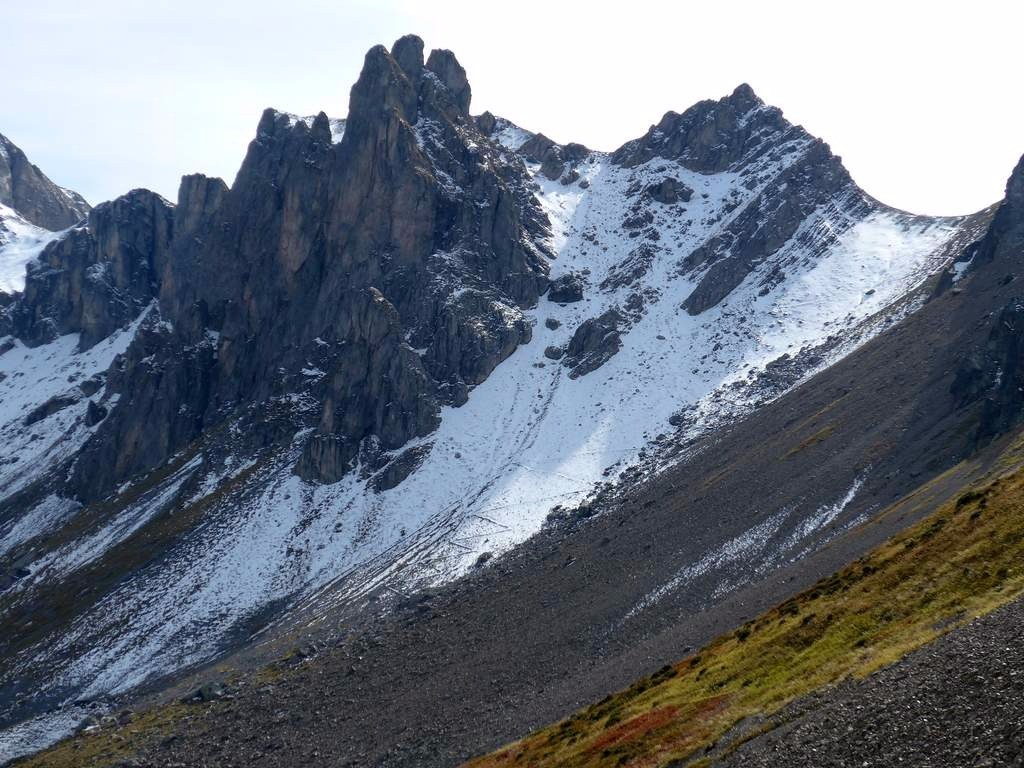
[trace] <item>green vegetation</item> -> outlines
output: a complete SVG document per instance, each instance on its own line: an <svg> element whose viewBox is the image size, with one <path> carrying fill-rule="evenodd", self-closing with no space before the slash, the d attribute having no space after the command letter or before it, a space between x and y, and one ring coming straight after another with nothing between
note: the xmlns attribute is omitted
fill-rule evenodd
<svg viewBox="0 0 1024 768"><path fill-rule="evenodd" d="M998 463L1007 474L991 479L947 502L917 524L830 577L711 644L694 655L504 749L468 763L473 768L507 768L514 766L577 768L620 766L651 768L670 764L697 765L706 761L707 750L739 723L770 715L798 697L849 677L861 677L893 662L959 624L990 611L1024 593L1024 479L1019 444Z"/></svg>

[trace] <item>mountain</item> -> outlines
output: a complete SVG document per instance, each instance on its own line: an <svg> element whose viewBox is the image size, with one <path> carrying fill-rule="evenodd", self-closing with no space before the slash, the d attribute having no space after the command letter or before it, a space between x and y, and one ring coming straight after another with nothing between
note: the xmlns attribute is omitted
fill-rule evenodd
<svg viewBox="0 0 1024 768"><path fill-rule="evenodd" d="M90 207L80 195L56 185L28 160L24 153L6 137L0 134L0 302L6 302L9 296L23 288L25 268L54 237L51 233L65 229L77 223L87 215Z"/></svg>
<svg viewBox="0 0 1024 768"><path fill-rule="evenodd" d="M964 217L922 217L889 208L860 190L830 148L743 86L721 99L667 114L643 136L610 153L551 139L490 114L471 115L471 85L454 55L409 36L368 52L344 120L265 111L233 185L198 174L183 177L176 204L139 189L89 211L85 222L53 237L27 267L23 290L0 308L0 719L0 759L34 751L143 693L170 697L188 673L224 676L208 664L256 667L296 645L277 690L243 681L234 699L153 761L215 761L224 718L243 711L252 733L310 747L293 754L312 765L343 754L355 764L446 765L519 736L679 656L855 558L925 513L879 517L889 502L948 471L1020 423L1015 370L1013 243L1019 235L1019 171L1002 205ZM301 719L270 729L273 711L309 712L319 700L346 714L322 734ZM220 699L221 681L200 687L198 699ZM237 760L271 749L254 741Z"/></svg>
<svg viewBox="0 0 1024 768"><path fill-rule="evenodd" d="M89 204L77 193L56 185L36 166L29 161L24 152L6 137L0 134L0 204L14 210L35 226L52 231L62 230L79 222L89 211Z"/></svg>

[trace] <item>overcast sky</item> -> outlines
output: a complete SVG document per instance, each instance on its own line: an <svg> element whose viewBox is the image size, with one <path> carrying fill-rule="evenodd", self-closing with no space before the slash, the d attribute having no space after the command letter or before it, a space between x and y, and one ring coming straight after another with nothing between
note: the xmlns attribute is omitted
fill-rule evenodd
<svg viewBox="0 0 1024 768"><path fill-rule="evenodd" d="M4 0L4 96L0 103L0 128L58 183L78 190L94 203L143 185L174 199L181 174L200 171L232 180L264 107L342 117L366 49L412 31L423 36L428 47L452 48L470 74L474 114L487 109L562 142L573 140L608 151L641 134L668 109L680 111L699 99L724 96L743 80L761 96L830 144L865 190L887 203L919 213L968 213L1001 198L1007 176L1024 150L1024 106L1020 52L1024 4L1017 2L749 2L482 2L391 0Z"/></svg>

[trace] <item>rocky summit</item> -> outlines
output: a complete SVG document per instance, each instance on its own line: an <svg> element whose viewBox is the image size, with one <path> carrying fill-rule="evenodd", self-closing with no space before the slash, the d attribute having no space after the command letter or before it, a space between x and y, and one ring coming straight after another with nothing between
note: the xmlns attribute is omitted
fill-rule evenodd
<svg viewBox="0 0 1024 768"><path fill-rule="evenodd" d="M55 184L37 167L30 162L22 150L0 133L0 204L14 210L30 223L47 230L55 231L67 228L82 220L89 210L89 205L80 195Z"/></svg>
<svg viewBox="0 0 1024 768"><path fill-rule="evenodd" d="M29 161L24 152L6 137L0 133L0 307L9 304L14 293L23 289L26 265L54 238L53 233L77 224L88 214L90 207L80 195L57 185L44 175L40 169ZM0 334L8 331L0 319Z"/></svg>
<svg viewBox="0 0 1024 768"><path fill-rule="evenodd" d="M3 136L0 146L0 761L26 758L43 765L453 765L522 737L743 625L748 637L759 615L915 524L995 467L1017 466L1011 442L1021 425L1023 299L1018 288L1024 228L1024 165L1013 171L1003 202L964 217L920 217L887 206L862 191L830 148L742 84L729 95L666 114L642 136L609 153L528 130L489 112L473 115L470 79L455 55L410 35L367 52L344 118L264 110L232 185L201 174L184 175L175 203L142 188L94 206L54 184ZM658 752L629 735L667 728L686 707L677 702L636 715L629 700L573 718L537 752L529 739L480 763L660 765L713 751L727 730ZM701 711L752 723L732 692ZM634 697L682 675L678 670L629 689Z"/></svg>

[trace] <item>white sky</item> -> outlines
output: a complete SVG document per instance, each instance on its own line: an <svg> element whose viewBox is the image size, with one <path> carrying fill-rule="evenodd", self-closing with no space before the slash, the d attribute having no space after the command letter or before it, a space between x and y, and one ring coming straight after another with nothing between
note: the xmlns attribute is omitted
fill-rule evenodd
<svg viewBox="0 0 1024 768"><path fill-rule="evenodd" d="M700 98L721 97L746 80L762 98L830 144L865 190L887 203L923 214L967 213L1001 198L1006 178L1024 150L1021 45L1024 5L1017 0L957 2L780 2L570 2L522 0L506 3L404 0L2 0L5 33L0 65L7 76L0 105L0 128L57 182L78 190L94 203L143 185L174 199L181 174L198 171L232 180L264 107L342 117L366 49L412 31L424 37L427 46L452 48L468 72L474 93L473 113L488 109L563 142L572 140L609 150L641 134L667 110L681 111Z"/></svg>

